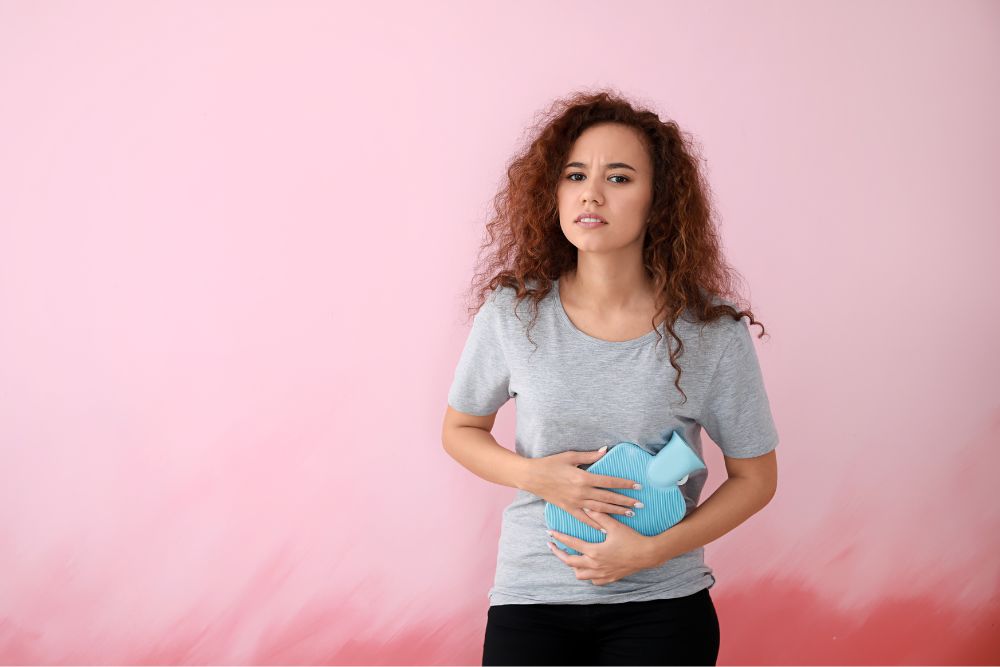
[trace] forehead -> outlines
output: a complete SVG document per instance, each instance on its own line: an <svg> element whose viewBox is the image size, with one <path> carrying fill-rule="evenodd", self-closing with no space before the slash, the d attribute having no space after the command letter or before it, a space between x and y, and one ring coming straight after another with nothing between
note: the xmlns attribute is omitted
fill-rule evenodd
<svg viewBox="0 0 1000 667"><path fill-rule="evenodd" d="M648 164L649 157L642 137L636 129L616 123L605 123L587 128L574 142L571 148L568 161L586 158L588 160L596 159L600 162L622 161L623 162Z"/></svg>

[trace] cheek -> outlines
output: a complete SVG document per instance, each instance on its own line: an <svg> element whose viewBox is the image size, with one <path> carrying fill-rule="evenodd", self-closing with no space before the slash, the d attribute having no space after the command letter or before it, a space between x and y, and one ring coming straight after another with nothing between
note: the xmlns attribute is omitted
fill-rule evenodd
<svg viewBox="0 0 1000 667"><path fill-rule="evenodd" d="M632 209L642 209L649 206L651 202L651 197L648 192L644 192L637 188L632 192L628 193L628 195L623 201L623 203Z"/></svg>
<svg viewBox="0 0 1000 667"><path fill-rule="evenodd" d="M569 197L569 189L562 185L559 185L556 190L556 197L560 205L564 204Z"/></svg>
<svg viewBox="0 0 1000 667"><path fill-rule="evenodd" d="M565 190L558 192L556 196L558 209L561 215L570 215L576 208L574 199L571 193Z"/></svg>

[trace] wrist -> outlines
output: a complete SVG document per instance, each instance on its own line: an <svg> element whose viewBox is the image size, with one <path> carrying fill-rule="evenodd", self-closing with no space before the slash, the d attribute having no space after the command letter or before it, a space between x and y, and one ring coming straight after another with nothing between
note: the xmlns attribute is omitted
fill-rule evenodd
<svg viewBox="0 0 1000 667"><path fill-rule="evenodd" d="M645 557L648 567L659 567L678 555L674 550L672 536L669 529L657 535L646 538L646 548Z"/></svg>
<svg viewBox="0 0 1000 667"><path fill-rule="evenodd" d="M533 468L532 464L534 460L526 457L522 457L518 455L518 459L516 469L516 473L514 479L515 485L518 489L530 492L530 488L532 481Z"/></svg>

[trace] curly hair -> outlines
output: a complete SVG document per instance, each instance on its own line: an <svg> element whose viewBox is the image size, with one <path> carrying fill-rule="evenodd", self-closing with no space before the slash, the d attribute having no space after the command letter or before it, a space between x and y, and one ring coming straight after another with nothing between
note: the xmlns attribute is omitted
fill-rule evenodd
<svg viewBox="0 0 1000 667"><path fill-rule="evenodd" d="M480 247L477 263L482 267L471 281L475 304L469 307L471 317L481 308L491 292L501 286L514 288L518 304L530 297L534 313L527 335L537 318L539 302L552 290L554 280L577 265L577 249L561 231L556 191L565 160L575 140L591 125L611 122L637 129L644 139L654 167L650 220L643 242L643 264L655 290L657 311L650 324L662 341L656 322L662 318L677 347L670 352L670 363L677 372L674 384L688 400L680 385L681 369L676 360L683 352L683 344L672 325L687 310L702 325L728 315L737 321L746 316L764 332L763 324L755 320L749 307L738 311L732 304L747 305L734 288L739 274L724 261L708 184L698 167L699 156L690 137L673 121L662 121L656 113L628 100L618 92L606 89L595 92L577 92L555 101L528 130L529 144L509 161L503 183L492 201L493 213L486 226L486 239Z"/></svg>

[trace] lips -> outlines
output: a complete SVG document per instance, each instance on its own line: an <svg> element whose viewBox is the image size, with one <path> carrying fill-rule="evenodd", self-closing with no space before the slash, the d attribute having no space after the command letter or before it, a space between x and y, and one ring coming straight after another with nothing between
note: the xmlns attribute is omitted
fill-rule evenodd
<svg viewBox="0 0 1000 667"><path fill-rule="evenodd" d="M576 217L574 221L578 223L584 218L594 218L600 220L603 224L608 224L606 220L600 215L595 213L582 213Z"/></svg>

